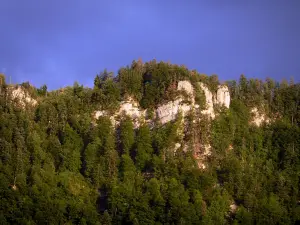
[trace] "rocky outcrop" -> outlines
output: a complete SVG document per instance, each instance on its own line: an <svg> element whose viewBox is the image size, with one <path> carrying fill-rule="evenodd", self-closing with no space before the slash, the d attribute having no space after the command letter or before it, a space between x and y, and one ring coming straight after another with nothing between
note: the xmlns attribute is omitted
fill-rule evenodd
<svg viewBox="0 0 300 225"><path fill-rule="evenodd" d="M192 111L197 111L198 114L204 114L209 119L214 119L216 115L215 114L214 107L217 105L223 106L229 109L230 99L229 91L227 86L219 86L219 88L215 94L211 92L209 88L204 83L198 82L197 85L203 90L205 97L206 108L201 110L199 105L195 104L195 93L193 85L188 81L178 81L177 90L181 94L175 99L164 104L158 105L154 112L155 121L151 119L147 121L145 119L147 111L140 108L138 102L132 98L128 98L126 101L122 101L118 110L113 115L109 115L108 111L96 111L93 118L97 119L101 116L109 116L114 126L119 125L119 116L126 115L133 119L135 129L139 127L141 122L154 123L156 120L159 124L163 125L176 119L180 113L182 117L181 124L182 131L185 126L184 118ZM193 153L199 168L205 169L207 159L211 154L211 147L208 142L202 143L196 135L194 139L190 145L184 142L182 137L179 138L181 143L176 143L172 148L174 155L177 150L181 148L185 152L190 149ZM196 117L192 124L194 124L200 119ZM186 94L181 93L183 90ZM183 132L177 131L182 134L183 136Z"/></svg>
<svg viewBox="0 0 300 225"><path fill-rule="evenodd" d="M132 98L128 98L126 101L122 101L120 104L120 106L119 110L114 113L113 115L109 115L109 114L106 110L96 111L94 114L94 118L97 119L101 116L110 116L113 126L115 126L119 124L118 116L119 117L123 115L129 116L133 121L134 125L135 128L139 127L140 123L140 122L145 120L146 110L141 110L137 101L133 100Z"/></svg>
<svg viewBox="0 0 300 225"><path fill-rule="evenodd" d="M128 116L135 120L139 119L145 116L145 109L144 111L140 109L138 104L137 102L130 98L128 100L121 103L119 111L117 114L121 114L124 113Z"/></svg>
<svg viewBox="0 0 300 225"><path fill-rule="evenodd" d="M179 81L178 83L177 90L184 90L189 96L193 96L194 94L194 89L192 85L189 81Z"/></svg>
<svg viewBox="0 0 300 225"><path fill-rule="evenodd" d="M237 204L233 201L230 205L229 208L230 206L230 212L231 214L235 214L236 213L238 208Z"/></svg>
<svg viewBox="0 0 300 225"><path fill-rule="evenodd" d="M185 91L188 97L188 100L190 100L192 105L195 103L194 90L194 88L190 81L179 81L177 86L177 90L180 91Z"/></svg>
<svg viewBox="0 0 300 225"><path fill-rule="evenodd" d="M212 93L206 85L200 82L198 84L203 91L205 95L206 101L206 109L201 111L201 113L209 116L213 119L215 118L214 107L213 95Z"/></svg>
<svg viewBox="0 0 300 225"><path fill-rule="evenodd" d="M195 104L195 98L194 89L192 85L189 81L179 81L177 89L179 91L184 91L188 94L190 101L191 99L191 104L182 104L183 100L181 97L174 101L171 101L165 104L161 105L157 108L157 115L163 125L164 124L171 121L175 119L177 114L181 112L186 115L188 111L199 108L199 105ZM196 84L204 91L206 102L206 108L200 111L203 114L208 115L211 119L215 119L215 115L214 106L217 105L223 106L229 109L230 103L230 96L228 87L224 85L220 85L215 96L204 83L200 82Z"/></svg>
<svg viewBox="0 0 300 225"><path fill-rule="evenodd" d="M16 89L15 87L9 89L9 93L10 93L11 100L16 101L19 106L23 108L27 105L33 106L37 105L37 101L31 97L29 93L23 88L20 86L19 85Z"/></svg>
<svg viewBox="0 0 300 225"><path fill-rule="evenodd" d="M184 117L188 111L189 112L191 109L191 105L185 104L182 103L182 98L180 98L174 101L171 101L158 107L156 111L156 113L157 117L161 124L164 124L171 121L175 120L180 111Z"/></svg>
<svg viewBox="0 0 300 225"><path fill-rule="evenodd" d="M259 111L257 107L255 107L251 109L251 119L250 124L257 126L261 126L264 123L269 123L270 121L268 117L267 119L267 117L263 112Z"/></svg>
<svg viewBox="0 0 300 225"><path fill-rule="evenodd" d="M156 118L161 124L165 124L176 119L177 115L181 112L183 117L188 114L188 112L194 109L198 109L199 105L195 104L194 89L192 84L188 81L179 81L177 86L177 90L186 92L191 103L189 104L184 101L183 96L178 96L178 98L174 100L158 106L155 112ZM204 83L197 83L203 91L205 95L206 101L206 109L202 109L200 113L208 115L208 116L213 119L215 118L214 105L218 104L227 108L229 108L230 102L230 98L229 91L227 86L220 86L215 96ZM117 110L113 116L114 120L123 113L130 117L134 120L136 126L139 126L139 122L141 119L144 120L146 114L146 110L140 109L138 102L130 98L120 103L120 107L118 111ZM94 115L96 119L100 116L108 115L107 111L96 111Z"/></svg>
<svg viewBox="0 0 300 225"><path fill-rule="evenodd" d="M215 104L220 104L218 105L225 106L227 108L229 108L230 104L230 93L228 87L224 85L220 85L217 91L216 97L215 100Z"/></svg>

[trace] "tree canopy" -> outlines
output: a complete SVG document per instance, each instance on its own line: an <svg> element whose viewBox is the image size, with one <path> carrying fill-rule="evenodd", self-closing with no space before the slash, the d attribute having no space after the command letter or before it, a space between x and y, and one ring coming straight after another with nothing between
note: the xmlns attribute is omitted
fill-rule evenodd
<svg viewBox="0 0 300 225"><path fill-rule="evenodd" d="M180 66L153 60L145 63L139 60L126 67L120 69L116 76L105 70L95 77L93 88L87 88L77 82L72 86L49 92L46 85L36 89L27 82L20 85L39 101L36 106L20 108L14 101L10 101L11 87L5 83L5 76L0 74L0 224L179 224L300 224L300 93L300 84L286 81L278 82L268 78L264 81L257 79L248 79L243 75L237 80L225 82L229 89L231 97L231 104L229 109L219 113L215 120L210 122L203 117L199 122L192 124L193 119L199 114L191 115L183 130L180 115L176 120L163 125L149 126L146 122L135 129L132 119L123 115L117 128L106 114L93 121L92 114L97 109L116 110L120 101L128 96L132 97L145 109L153 109L159 104L172 100L177 96L176 84L182 80L189 80L195 88L197 101L201 108L205 107L202 90L196 87L196 82L204 82L214 94L220 82L217 75L207 76ZM174 151L181 134L185 143L196 140L200 143L209 142L212 147L212 152L206 169L199 168L192 152L181 147ZM270 118L270 122L257 127L250 122L253 107L257 108ZM197 142L190 145L197 146Z"/></svg>

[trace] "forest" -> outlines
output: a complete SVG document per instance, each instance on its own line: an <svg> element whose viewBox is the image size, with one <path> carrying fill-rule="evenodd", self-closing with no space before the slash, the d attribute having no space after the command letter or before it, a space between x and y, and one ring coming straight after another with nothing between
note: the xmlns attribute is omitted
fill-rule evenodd
<svg viewBox="0 0 300 225"><path fill-rule="evenodd" d="M120 68L117 74L104 70L94 78L94 87L85 87L77 82L72 86L49 91L46 84L38 88L27 82L15 85L8 84L4 73L0 78L0 224L100 224L104 225L117 224L189 225L194 224L212 225L225 224L300 224L300 84L290 80L276 81L270 78L264 80L248 78L243 75L237 80L220 82L217 75L208 76L182 66L154 60L144 63L138 60L125 67ZM207 160L207 168L199 168L192 148L185 151L180 147L175 153L173 146L179 139L177 130L182 126L180 114L175 120L162 125L154 121L151 126L143 121L139 127L135 127L132 118L125 115L121 116L119 125L115 127L109 116L104 115L95 120L92 115L97 110L105 110L113 114L118 108L121 101L130 96L139 104L142 109L147 109L147 115L151 120L157 106L173 100L180 94L176 88L176 84L184 79L191 82L196 93L195 100L203 110L206 106L203 93L196 85L199 81L208 86L213 94L217 91L218 85L223 84L229 87L231 101L229 109L214 109L219 112L215 119L210 120L196 113L185 117L184 142L188 143L194 133L200 140L210 142L211 154ZM12 89L21 88L37 102L33 105L27 104L22 105L18 100L11 97ZM250 122L254 106L270 120L258 126ZM199 123L193 125L189 122L195 117L200 118Z"/></svg>

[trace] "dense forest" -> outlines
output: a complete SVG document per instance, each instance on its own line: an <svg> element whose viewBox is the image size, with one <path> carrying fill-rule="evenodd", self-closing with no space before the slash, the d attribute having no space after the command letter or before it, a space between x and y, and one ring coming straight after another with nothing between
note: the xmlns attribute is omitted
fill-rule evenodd
<svg viewBox="0 0 300 225"><path fill-rule="evenodd" d="M0 76L0 224L144 224L201 224L205 225L232 224L300 224L300 84L285 80L278 82L268 78L264 81L257 79L249 79L242 75L239 80L226 81L231 97L230 109L217 109L218 115L212 120L203 117L198 124L185 123L184 139L187 143L192 133L210 143L212 153L208 159L206 169L199 168L192 149L187 151L180 149L175 152L173 147L179 138L177 130L182 125L180 116L175 120L162 125L154 121L151 125L142 122L139 127L135 127L131 118L125 115L121 116L119 126L114 126L109 116L104 115L95 120L92 115L97 110L106 110L112 113L119 107L120 102L129 96L139 103L141 109L147 109L149 119L153 118L153 113L158 106L174 99L180 94L176 88L177 81L188 80L193 84L196 93L195 100L202 108L206 108L203 93L195 84L201 82L207 85L213 94L220 83L217 75L207 76L181 66L153 60L144 64L139 60L126 67L120 69L116 75L105 70L95 77L93 88L84 87L75 81L74 85L57 90L48 91L46 84L39 88L31 86L28 82L12 86L5 81L5 74ZM38 104L22 104L11 96L11 90L22 87ZM251 123L252 107L259 109L269 120L259 126ZM201 117L200 114L191 114L184 120L191 121L193 117Z"/></svg>

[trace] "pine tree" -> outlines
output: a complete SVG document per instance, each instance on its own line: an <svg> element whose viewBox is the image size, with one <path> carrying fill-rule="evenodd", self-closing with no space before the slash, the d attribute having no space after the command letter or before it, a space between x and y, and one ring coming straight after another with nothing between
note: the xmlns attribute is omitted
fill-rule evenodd
<svg viewBox="0 0 300 225"><path fill-rule="evenodd" d="M137 168L141 169L139 170L145 170L143 169L149 170L151 167L151 159L153 151L153 149L151 143L152 142L151 137L150 130L148 126L146 125L142 125L144 126L141 126L138 132L136 142L136 162Z"/></svg>

